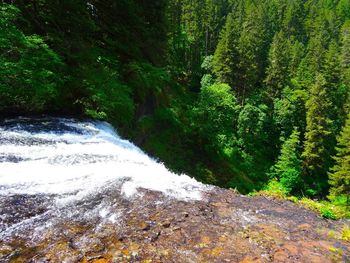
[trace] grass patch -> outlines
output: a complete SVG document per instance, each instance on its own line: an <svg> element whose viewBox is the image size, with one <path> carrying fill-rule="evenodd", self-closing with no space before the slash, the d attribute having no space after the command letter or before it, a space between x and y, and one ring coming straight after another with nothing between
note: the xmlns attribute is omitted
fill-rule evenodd
<svg viewBox="0 0 350 263"><path fill-rule="evenodd" d="M289 200L295 203L318 213L323 217L329 219L335 220L343 218L347 218L350 219L350 213L349 209L346 205L346 199L342 197L338 197L330 201L326 200L318 201L320 200L315 200L305 197L299 198L295 196L288 195L287 191L283 187L277 180L272 180L264 189L258 192L251 193L250 196L271 196L280 199ZM350 237L350 228L348 233L346 231L346 236Z"/></svg>

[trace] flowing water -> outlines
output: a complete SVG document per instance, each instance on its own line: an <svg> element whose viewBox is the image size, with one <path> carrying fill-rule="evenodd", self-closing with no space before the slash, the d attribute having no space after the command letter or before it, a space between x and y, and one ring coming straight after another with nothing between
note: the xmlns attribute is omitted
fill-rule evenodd
<svg viewBox="0 0 350 263"><path fill-rule="evenodd" d="M145 189L161 193L162 199L198 200L202 198L202 192L208 188L185 175L177 175L167 170L165 166L151 158L130 142L122 139L108 123L95 121L79 121L72 119L50 118L31 119L23 118L0 121L0 240L16 237L31 235L31 240L40 239L41 233L52 227L58 222L86 221L115 224L122 215L123 210L118 210L120 200L131 200L135 198L141 198Z"/></svg>

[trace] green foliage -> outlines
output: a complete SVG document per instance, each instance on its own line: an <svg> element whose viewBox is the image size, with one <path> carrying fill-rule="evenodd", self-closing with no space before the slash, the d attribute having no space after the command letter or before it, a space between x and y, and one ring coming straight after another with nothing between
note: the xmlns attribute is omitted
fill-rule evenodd
<svg viewBox="0 0 350 263"><path fill-rule="evenodd" d="M301 129L304 129L306 125L305 104L307 97L307 92L300 87L296 80L292 79L291 82L291 88L287 86L287 87L282 90L281 98L274 100L274 110L273 117L275 126L280 130L280 137L286 137L290 135L295 127L301 127Z"/></svg>
<svg viewBox="0 0 350 263"><path fill-rule="evenodd" d="M213 163L220 164L226 172L231 173L232 177L228 184L232 188L240 184L239 180L246 177L245 184L266 183L267 179L264 175L269 169L270 164L277 160L271 171L278 184L287 193L314 195L325 198L329 186L327 172L332 165L330 156L334 154L335 136L344 124L345 113L350 103L345 103L349 90L347 58L348 54L348 35L349 5L348 1L255 1L247 0L227 3L226 1L182 1L172 0L176 8L171 12L178 14L177 25L187 37L188 47L183 64L199 65L198 58L202 56L203 67L189 67L192 75L202 75L196 82L178 78L197 94L187 93L186 103L197 105L194 110L189 109L192 130L188 135L205 154L200 156L201 166L209 168L214 177L219 177L219 169L213 167ZM237 101L238 108L232 126L221 123L229 123L226 108L210 107L208 102L203 99L204 90L208 90L218 82L227 84L231 87ZM214 23L221 30L215 50L208 47ZM216 20L218 4L222 7L221 11L222 22ZM298 133L293 129L298 126ZM217 116L210 112L218 112Z"/></svg>
<svg viewBox="0 0 350 263"><path fill-rule="evenodd" d="M201 81L201 87L204 88L208 87L214 84L215 82L215 80L212 73L213 73L213 56L206 56L204 60L201 66L201 67L205 73L202 78Z"/></svg>
<svg viewBox="0 0 350 263"><path fill-rule="evenodd" d="M134 63L129 64L126 69L126 74L130 79L128 82L130 86L132 86L134 93L138 101L145 101L149 95L150 96L157 100L162 93L162 92L170 82L170 77L166 71L162 68L156 67L148 63Z"/></svg>
<svg viewBox="0 0 350 263"><path fill-rule="evenodd" d="M341 31L341 53L340 57L342 70L341 76L343 80L344 83L349 87L350 87L350 20L347 20L344 24Z"/></svg>
<svg viewBox="0 0 350 263"><path fill-rule="evenodd" d="M274 178L275 179L270 180L269 182L264 189L258 192L258 195L262 195L273 196L282 199L286 198L288 191L278 180Z"/></svg>
<svg viewBox="0 0 350 263"><path fill-rule="evenodd" d="M45 44L44 40L39 35L32 35L26 36L15 24L16 19L19 17L20 13L18 9L11 5L4 5L0 7L0 50L1 54L0 59L0 111L39 112L45 109L49 106L55 105L55 100L59 95L59 89L63 82L63 78L60 74L63 65L59 56Z"/></svg>
<svg viewBox="0 0 350 263"><path fill-rule="evenodd" d="M268 147L268 142L270 135L268 132L268 127L270 122L267 112L267 107L264 103L257 106L250 104L246 104L239 113L237 131L238 142L243 160L242 165L243 169L253 181L261 181L265 180L265 173L269 167L270 163L266 158L270 153Z"/></svg>
<svg viewBox="0 0 350 263"><path fill-rule="evenodd" d="M323 66L322 72L325 79L327 83L328 94L331 104L329 110L329 116L333 121L331 128L333 134L338 134L345 120L344 103L346 102L347 94L347 89L345 85L341 81L340 51L338 45L335 41L331 41L325 55L325 60ZM333 140L332 145L336 144L335 143L335 136L333 136Z"/></svg>
<svg viewBox="0 0 350 263"><path fill-rule="evenodd" d="M336 220L337 218L333 211L326 208L321 208L320 210L321 216L327 219L329 219Z"/></svg>
<svg viewBox="0 0 350 263"><path fill-rule="evenodd" d="M286 8L284 17L282 22L282 26L285 31L286 31L288 36L296 36L299 40L303 40L304 30L303 26L305 13L304 2L302 1L288 1L286 4Z"/></svg>
<svg viewBox="0 0 350 263"><path fill-rule="evenodd" d="M203 75L203 76L201 80L201 87L203 88L207 88L214 84L215 82L215 81L212 75L210 74L207 74Z"/></svg>
<svg viewBox="0 0 350 263"><path fill-rule="evenodd" d="M295 128L293 132L289 138L283 143L280 155L276 164L272 167L270 175L273 178L277 178L280 182L284 189L287 194L298 191L302 190L303 186L303 182L301 177L302 173L301 160L299 152L300 148L300 132Z"/></svg>
<svg viewBox="0 0 350 263"><path fill-rule="evenodd" d="M251 195L258 196L272 196L272 197L291 201L296 204L304 207L318 213L321 216L325 218L335 220L343 218L350 219L350 213L341 205L337 203L322 200L322 201L313 200L305 197L299 198L292 196L287 195L283 186L277 180L273 179L269 183L264 189L258 192L255 192ZM345 236L347 235L346 228L341 232L345 232Z"/></svg>
<svg viewBox="0 0 350 263"><path fill-rule="evenodd" d="M332 168L329 177L329 182L331 186L330 193L331 197L336 198L334 197L341 196L345 196L347 200L346 204L349 208L350 204L350 116L349 114L346 123L339 137L338 136L337 153L334 158L336 163Z"/></svg>
<svg viewBox="0 0 350 263"><path fill-rule="evenodd" d="M289 74L288 69L289 54L285 51L288 49L288 43L284 34L281 30L280 32L276 33L270 48L269 55L269 65L267 71L265 82L268 88L270 97L272 98L279 97L283 89L287 84Z"/></svg>
<svg viewBox="0 0 350 263"><path fill-rule="evenodd" d="M317 201L313 200L303 197L304 198L300 199L297 203L307 208L316 212L321 213L319 214L325 218L332 219L334 219L333 220L345 217L345 218L349 217L344 212L342 207L334 204L327 201Z"/></svg>
<svg viewBox="0 0 350 263"><path fill-rule="evenodd" d="M237 123L237 119L239 110L239 106L235 97L232 92L230 87L226 84L215 84L208 87L203 87L201 90L198 106L194 110L194 125L200 136L210 142L216 149L227 153L226 147L233 147L235 140L234 136L232 133Z"/></svg>
<svg viewBox="0 0 350 263"><path fill-rule="evenodd" d="M173 170L187 173L205 182L238 189L244 192L258 190L267 185L268 192L314 195L325 199L330 183L332 202L338 207L346 207L345 181L340 179L340 170L346 170L345 153L335 149L337 135L343 129L342 138L347 128L344 124L349 110L350 68L350 4L349 0L267 1L198 0L140 1L133 0L105 1L61 1L59 6L54 0L35 1L11 1L12 5L2 3L0 11L0 114L56 113L82 115L109 121L151 154L163 161ZM322 214L332 217L326 208ZM343 148L342 143L338 138L338 148Z"/></svg>
<svg viewBox="0 0 350 263"><path fill-rule="evenodd" d="M246 104L242 109L239 115L238 122L238 134L241 141L242 146L243 146L247 153L251 153L255 152L255 149L260 146L267 141L268 137L265 129L267 121L267 112L266 114L267 107L263 104L256 106L250 104Z"/></svg>
<svg viewBox="0 0 350 263"><path fill-rule="evenodd" d="M263 75L263 62L265 54L267 53L265 49L266 45L266 39L264 38L265 28L264 26L266 21L262 7L250 6L247 10L245 19L238 13L231 12L227 17L225 26L222 31L220 37L214 56L214 71L220 82L228 83L234 88L239 99L243 100L247 94L253 91L253 90ZM242 6L237 9L243 8Z"/></svg>
<svg viewBox="0 0 350 263"><path fill-rule="evenodd" d="M308 63L308 67L312 75L314 76L319 72L321 71L326 51L326 45L327 45L325 36L320 33L320 34L313 36L310 40L308 44L307 50L308 50L306 57L307 63Z"/></svg>
<svg viewBox="0 0 350 263"><path fill-rule="evenodd" d="M86 115L94 118L112 121L121 125L127 125L132 119L134 115L134 108L135 108L133 100L131 96L131 89L120 81L117 72L107 67L102 67L99 71L95 68L91 73L88 68L85 73L88 73L83 83L87 92L87 96L81 100Z"/></svg>
<svg viewBox="0 0 350 263"><path fill-rule="evenodd" d="M222 32L221 31L220 39L217 46L213 60L213 69L220 82L227 83L231 85L237 81L238 65L238 56L239 58L238 49L238 44L237 39L239 38L240 26L239 22L232 13L228 15L225 26Z"/></svg>
<svg viewBox="0 0 350 263"><path fill-rule="evenodd" d="M310 88L309 97L306 103L306 108L308 109L306 119L307 124L306 129L304 151L302 155L304 162L304 170L308 180L314 190L319 191L324 190L325 184L327 181L327 177L326 173L330 164L329 140L330 140L332 120L328 116L329 109L331 104L329 98L326 86L327 85L326 81L322 75L318 75L315 84Z"/></svg>
<svg viewBox="0 0 350 263"><path fill-rule="evenodd" d="M236 83L237 88L237 92L243 100L260 85L264 76L264 66L267 55L267 41L266 34L268 34L266 24L267 20L265 14L263 6L254 6L254 4L247 9L247 15L245 20L242 25L241 33L238 42L239 59L238 64L238 69L240 73L238 77L238 83Z"/></svg>
<svg viewBox="0 0 350 263"><path fill-rule="evenodd" d="M290 77L292 78L296 76L297 75L299 66L304 57L305 49L305 48L302 42L297 41L299 40L295 40L291 39L293 40L289 42L290 56L288 68L289 68Z"/></svg>

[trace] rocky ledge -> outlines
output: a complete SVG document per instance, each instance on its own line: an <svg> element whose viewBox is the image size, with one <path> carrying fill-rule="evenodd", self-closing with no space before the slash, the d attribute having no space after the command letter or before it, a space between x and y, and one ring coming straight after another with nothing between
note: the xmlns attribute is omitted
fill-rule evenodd
<svg viewBox="0 0 350 263"><path fill-rule="evenodd" d="M93 217L86 221L81 217L70 217L69 221L64 216L39 231L37 226L25 229L22 233L14 232L0 242L0 262L162 262L314 262L350 262L350 243L338 238L340 232L346 223L326 220L312 212L287 201L263 197L248 197L239 195L227 190L215 188L206 192L202 201L183 201L165 197L163 194L141 189L140 194L129 200L116 193L108 197L109 210L103 216L110 220ZM34 213L27 213L29 219L46 212L40 209ZM99 206L99 201L95 199L91 206ZM106 201L102 195L100 199Z"/></svg>

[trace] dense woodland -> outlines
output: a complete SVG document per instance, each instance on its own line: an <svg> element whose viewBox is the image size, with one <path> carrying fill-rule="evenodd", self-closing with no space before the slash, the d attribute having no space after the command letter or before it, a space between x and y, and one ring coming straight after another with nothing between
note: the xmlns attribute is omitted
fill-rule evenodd
<svg viewBox="0 0 350 263"><path fill-rule="evenodd" d="M155 1L133 0L104 1L96 0L40 0L34 1L14 0L2 2L0 13L0 110L3 115L52 114L82 116L106 120L114 124L123 135L136 142L146 151L163 162L174 171L186 173L204 182L237 189L243 193L277 187L287 194L349 202L350 190L350 103L348 97L350 86L350 0L161 0Z"/></svg>

